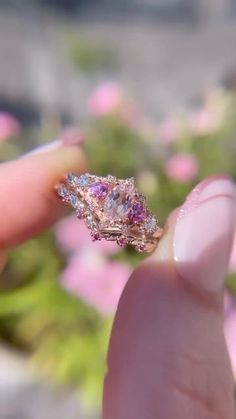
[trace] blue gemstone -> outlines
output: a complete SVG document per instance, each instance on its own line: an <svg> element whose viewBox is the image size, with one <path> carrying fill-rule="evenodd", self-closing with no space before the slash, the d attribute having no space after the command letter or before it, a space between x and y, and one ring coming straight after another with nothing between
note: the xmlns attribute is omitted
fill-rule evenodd
<svg viewBox="0 0 236 419"><path fill-rule="evenodd" d="M89 183L89 176L86 174L84 174L80 176L79 177L77 180L77 182L76 182L78 186L82 187L86 187Z"/></svg>
<svg viewBox="0 0 236 419"><path fill-rule="evenodd" d="M69 194L69 192L65 186L64 185L60 185L57 190L59 196L60 196L65 199L68 198Z"/></svg>
<svg viewBox="0 0 236 419"><path fill-rule="evenodd" d="M68 173L67 177L67 181L69 184L73 186L77 181L78 177L72 173Z"/></svg>
<svg viewBox="0 0 236 419"><path fill-rule="evenodd" d="M79 205L80 205L80 201L77 196L73 195L70 195L70 203L73 208L78 209Z"/></svg>

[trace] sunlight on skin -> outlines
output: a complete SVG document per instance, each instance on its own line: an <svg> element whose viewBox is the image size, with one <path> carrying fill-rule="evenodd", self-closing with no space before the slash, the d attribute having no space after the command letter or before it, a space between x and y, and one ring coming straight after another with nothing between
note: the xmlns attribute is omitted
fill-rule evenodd
<svg viewBox="0 0 236 419"><path fill-rule="evenodd" d="M67 171L74 171L78 173L86 171L86 162L81 150L77 147L64 147L57 150L46 153L32 155L17 160L4 163L0 165L0 204L1 210L0 233L0 249L3 253L3 250L16 245L30 238L51 225L65 213L66 209L64 205L60 203L54 190L54 186ZM1 255L0 264L3 264L4 257Z"/></svg>
<svg viewBox="0 0 236 419"><path fill-rule="evenodd" d="M120 301L112 332L108 358L108 372L105 383L103 419L173 419L234 419L233 380L223 334L223 315L222 292L225 272L232 239L230 231L233 220L231 216L235 210L235 196L231 196L232 186L229 180L207 179L200 204L195 205L196 193L187 197L188 209L183 205L181 218L178 211L174 212L167 222L164 236L157 251L138 268L131 275ZM55 222L64 212L64 205L57 199L53 187L60 179L65 172L72 171L79 173L86 170L84 157L78 147L68 147L47 153L30 156L0 165L0 198L1 212L0 235L0 268L4 266L5 250L28 239ZM216 229L210 228L207 234L198 234L201 222L205 222L204 215L209 218L209 210ZM214 206L208 203L214 197ZM193 216L191 223L188 216ZM196 248L190 249L194 243Z"/></svg>
<svg viewBox="0 0 236 419"><path fill-rule="evenodd" d="M223 284L233 237L232 233L235 221L235 188L229 179L210 178L198 186L187 198L180 210L172 213L165 228L165 233L155 253L135 270L127 284L120 300L112 332L108 357L108 370L104 388L103 419L173 419L234 419L233 378L223 333ZM205 217L208 219L208 229L198 231ZM209 209L214 227L209 222Z"/></svg>

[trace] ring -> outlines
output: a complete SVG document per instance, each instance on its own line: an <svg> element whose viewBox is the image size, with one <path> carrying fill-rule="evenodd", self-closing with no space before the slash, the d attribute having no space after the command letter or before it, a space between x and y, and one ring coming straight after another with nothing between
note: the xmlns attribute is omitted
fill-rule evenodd
<svg viewBox="0 0 236 419"><path fill-rule="evenodd" d="M76 212L77 217L84 220L94 241L104 239L110 241L116 241L119 246L132 245L138 252L152 252L156 247L164 229L158 228L158 222L156 218L147 207L145 197L139 193L136 187L134 178L123 179L119 179L111 175L104 177L100 177L86 173L79 176L72 173L65 174L64 182L56 186L57 193L63 201L73 207Z"/></svg>

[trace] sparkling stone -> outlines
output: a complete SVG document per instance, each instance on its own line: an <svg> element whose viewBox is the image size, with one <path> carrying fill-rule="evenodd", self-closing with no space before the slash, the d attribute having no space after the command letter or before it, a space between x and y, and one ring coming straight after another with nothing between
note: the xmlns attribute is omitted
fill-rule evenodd
<svg viewBox="0 0 236 419"><path fill-rule="evenodd" d="M71 206L75 209L78 209L80 206L81 202L77 196L75 195L70 195L69 199L70 201Z"/></svg>
<svg viewBox="0 0 236 419"><path fill-rule="evenodd" d="M152 216L148 217L145 221L144 226L145 230L149 233L151 233L155 231L157 227L157 222L154 216Z"/></svg>
<svg viewBox="0 0 236 419"><path fill-rule="evenodd" d="M76 210L76 215L78 219L83 219L84 217L84 208L80 208Z"/></svg>
<svg viewBox="0 0 236 419"><path fill-rule="evenodd" d="M108 192L108 185L105 183L100 181L90 185L89 187L89 191L91 194L91 195L100 200L101 199L105 198Z"/></svg>
<svg viewBox="0 0 236 419"><path fill-rule="evenodd" d="M59 185L58 189L57 187L57 192L59 196L60 196L64 199L67 199L69 196L69 192L65 186L66 185Z"/></svg>
<svg viewBox="0 0 236 419"><path fill-rule="evenodd" d="M132 205L132 201L131 198L125 189L117 187L112 190L108 195L105 201L104 206L104 213L110 218L115 219L122 218L126 217Z"/></svg>
<svg viewBox="0 0 236 419"><path fill-rule="evenodd" d="M117 240L116 239L117 243L120 247L124 247L127 243L127 239L124 237L119 237Z"/></svg>
<svg viewBox="0 0 236 419"><path fill-rule="evenodd" d="M78 176L77 176L72 173L68 173L67 178L68 185L69 184L72 186L76 185L78 178Z"/></svg>
<svg viewBox="0 0 236 419"><path fill-rule="evenodd" d="M92 232L91 235L93 241L96 241L101 240L101 237L99 233L97 232Z"/></svg>
<svg viewBox="0 0 236 419"><path fill-rule="evenodd" d="M137 196L138 200L144 204L146 201L146 199L144 195L139 193L138 195L137 193Z"/></svg>
<svg viewBox="0 0 236 419"><path fill-rule="evenodd" d="M77 184L78 186L83 188L84 187L88 186L89 182L89 176L86 174L82 174L84 175L80 175L77 180Z"/></svg>
<svg viewBox="0 0 236 419"><path fill-rule="evenodd" d="M144 220L146 215L145 207L144 207L142 203L138 202L136 203L134 203L131 209L131 210L128 215L129 221L132 223L136 222L140 222Z"/></svg>
<svg viewBox="0 0 236 419"><path fill-rule="evenodd" d="M107 181L111 183L115 181L117 179L115 177L110 174L109 173L106 177Z"/></svg>
<svg viewBox="0 0 236 419"><path fill-rule="evenodd" d="M127 179L126 182L133 186L135 185L135 181L134 177L131 177Z"/></svg>
<svg viewBox="0 0 236 419"><path fill-rule="evenodd" d="M136 246L135 247L138 252L142 252L146 250L146 248L145 244L139 244Z"/></svg>
<svg viewBox="0 0 236 419"><path fill-rule="evenodd" d="M86 224L89 229L92 229L94 225L93 218L91 214L88 214L86 218L85 219Z"/></svg>
<svg viewBox="0 0 236 419"><path fill-rule="evenodd" d="M76 195L70 195L69 197L69 201L72 207L76 210L76 214L79 219L82 219L84 216L85 205L81 201Z"/></svg>

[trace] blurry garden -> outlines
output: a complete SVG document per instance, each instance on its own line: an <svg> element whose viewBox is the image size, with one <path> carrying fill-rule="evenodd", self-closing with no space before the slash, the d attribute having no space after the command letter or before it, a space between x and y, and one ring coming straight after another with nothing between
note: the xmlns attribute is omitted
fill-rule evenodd
<svg viewBox="0 0 236 419"><path fill-rule="evenodd" d="M188 7L184 20L165 17L164 22L127 18L122 27L120 17L111 21L82 18L78 7L78 18L43 6L37 7L22 1L22 6L7 7L3 2L0 12L0 47L1 51L0 88L0 158L2 162L15 158L37 146L59 138L66 143L80 142L88 157L91 172L100 175L112 174L122 178L135 176L138 186L162 224L171 210L180 205L186 195L197 182L210 174L227 173L236 180L236 62L233 55L236 36L236 21L225 24L219 10L215 11L213 22L195 17L194 10L190 13ZM73 401L78 399L81 418L98 417L108 340L112 321L120 295L132 269L144 257L129 248L124 249L107 242L92 242L84 225L73 215L69 214L51 229L9 253L8 263L0 278L0 365L5 365L0 374L0 418L31 419L55 417L73 419L78 416ZM33 398L40 413L24 410L20 402L12 412L6 405L7 385L24 386L23 398L27 398L36 382L48 383L49 390L63 395L65 402L59 413L56 409L57 399L49 401L42 390L38 396L43 403L51 403L51 410L46 410ZM225 294L225 331L236 380L236 239L230 262ZM8 378L11 370L23 362L17 382Z"/></svg>

